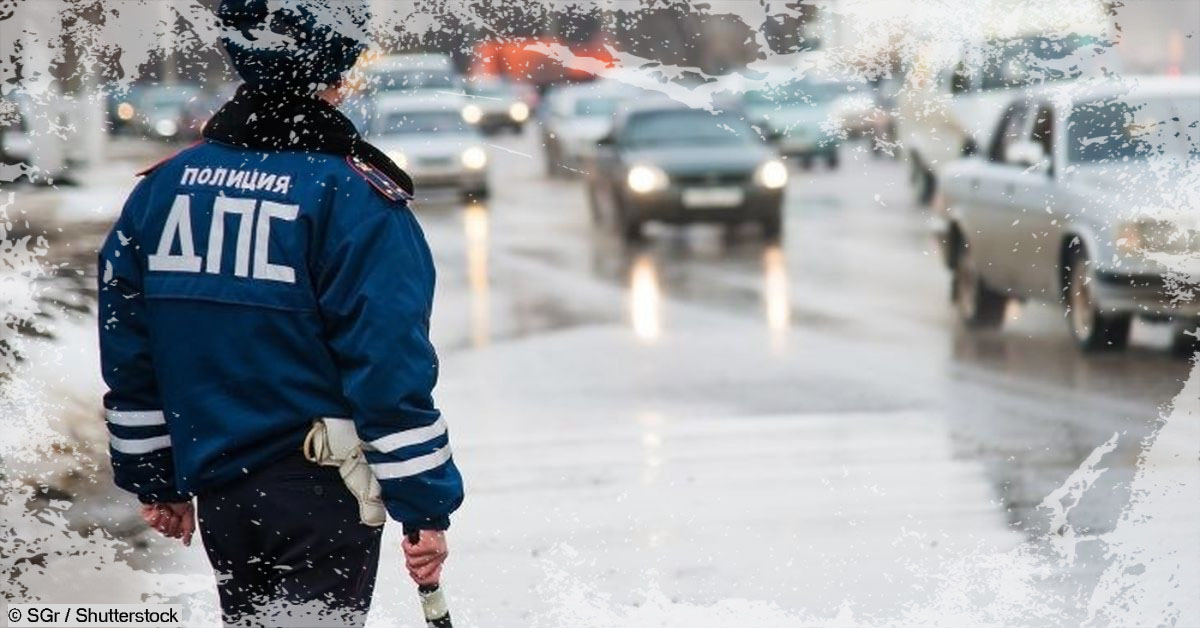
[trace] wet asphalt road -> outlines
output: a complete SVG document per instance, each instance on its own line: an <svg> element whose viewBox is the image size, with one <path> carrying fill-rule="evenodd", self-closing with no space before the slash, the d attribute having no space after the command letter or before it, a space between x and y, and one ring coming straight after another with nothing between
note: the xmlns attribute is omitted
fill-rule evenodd
<svg viewBox="0 0 1200 628"><path fill-rule="evenodd" d="M752 230L730 238L716 228L652 229L645 243L629 247L592 225L580 180L546 178L534 133L490 138L492 199L471 205L437 193L415 205L435 254L440 276L432 329L443 363L437 398L451 424L457 459L467 479L469 498L454 527L456 563L447 572L462 599L456 611L475 625L565 625L554 614L560 573L623 604L639 604L648 585L673 600L710 601L732 596L776 602L787 611L833 615L852 591L871 593L849 600L864 613L890 613L925 594L917 576L982 547L998 552L1042 538L1047 514L1036 506L1114 433L1121 435L1117 451L1104 459L1108 470L1067 518L1081 533L1110 529L1128 497L1122 488L1162 406L1177 394L1192 367L1165 352L1170 330L1139 324L1129 352L1084 356L1072 346L1061 312L1045 305L1014 307L1002 332L969 333L957 328L948 302L949 276L939 261L924 213L911 205L901 162L874 158L855 144L843 148L840 170L795 170L787 194L785 238L780 246L764 246ZM32 202L90 219L115 212L129 181L107 176L104 184L65 193L37 192ZM163 563L168 570L205 571L202 555L194 547ZM1067 590L1094 580L1102 564L1082 562L1069 570ZM373 616L411 617L411 599L391 596ZM407 589L399 566L383 566L380 590ZM90 227L74 241L74 251L95 246ZM737 540L754 539L753 552Z"/></svg>
<svg viewBox="0 0 1200 628"><path fill-rule="evenodd" d="M807 609L836 608L847 586L876 593L866 608L888 613L889 598L915 600L892 585L897 553L871 544L893 538L895 519L907 518L917 530L1004 546L1045 541L1047 510L1037 506L1097 448L1119 433L1118 450L1103 459L1106 471L1066 518L1079 534L1109 531L1122 511L1141 442L1191 371L1190 363L1167 354L1170 328L1138 324L1131 351L1085 356L1074 348L1060 310L1045 305L1014 306L1003 331L975 333L958 328L949 305L949 273L941 266L924 213L911 205L901 162L875 158L856 144L844 147L841 170L794 171L788 194L783 245L766 247L751 231L730 239L717 228L653 229L644 244L627 246L591 223L581 181L546 179L535 140L504 136L493 141L492 199L483 204L421 202L417 208L439 259L440 285L434 325L446 373L440 396L446 411L473 432L460 445L467 474L475 472L476 509L467 525L565 514L574 526L498 524L491 542L469 548L506 547L537 556L558 538L622 565L646 563L671 575L653 580L679 599L714 599L730 594L790 602ZM771 556L790 556L784 565L821 565L826 583L740 556L735 548L694 556L694 543L744 528ZM1105 563L1085 550L1059 584L1066 591L1086 590ZM611 483L615 503L635 502L633 513L587 502ZM617 549L595 536L637 537L636 550ZM912 559L917 564L943 564L949 551ZM546 442L531 452L511 429ZM577 446L597 432L617 442ZM628 584L610 573L606 589L625 591ZM501 480L514 467L526 469L517 482ZM530 458L566 456L548 468ZM631 465L636 472L613 471L616 464ZM518 451L495 452L496 442ZM564 474L548 482L547 469Z"/></svg>
<svg viewBox="0 0 1200 628"><path fill-rule="evenodd" d="M1085 356L1073 346L1061 310L1045 304L1013 305L1003 331L976 332L959 329L949 304L949 272L942 266L923 211L912 207L901 162L874 158L859 144L844 146L841 169L794 170L787 198L786 236L781 246L765 246L752 229L731 240L716 227L653 228L645 243L629 247L591 222L581 180L547 180L535 140L503 136L493 139L493 198L485 204L466 205L426 200L417 209L439 256L442 295L435 318L444 351L500 343L519 337L596 324L619 324L651 353L669 337L688 334L690 321L674 313L684 309L738 322L739 341L751 356L750 373L737 373L739 386L716 390L707 385L710 367L676 370L661 378L666 390L645 391L650 396L678 395L696 403L708 397L730 414L773 415L790 413L919 410L943 417L956 456L982 463L998 501L1010 506L1009 521L1027 526L1026 512L1115 432L1128 433L1126 465L1134 461L1137 437L1147 435L1162 405L1170 402L1190 372L1190 363L1167 354L1170 330L1164 325L1138 324L1131 351ZM1112 494L1093 510L1087 508L1087 526L1102 531L1120 507L1121 498ZM778 377L774 362L799 366L804 377ZM723 334L720 322L705 321L703 334ZM719 355L696 355L702 362L722 361Z"/></svg>

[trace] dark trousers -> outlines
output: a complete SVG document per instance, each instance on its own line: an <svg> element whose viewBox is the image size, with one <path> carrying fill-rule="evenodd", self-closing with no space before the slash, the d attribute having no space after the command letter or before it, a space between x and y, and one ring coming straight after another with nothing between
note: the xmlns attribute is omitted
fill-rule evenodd
<svg viewBox="0 0 1200 628"><path fill-rule="evenodd" d="M357 502L341 480L336 468L314 465L297 454L229 484L200 495L197 500L198 523L205 549L216 573L224 623L235 626L362 626L371 600L378 565L382 528L365 526L359 520Z"/></svg>

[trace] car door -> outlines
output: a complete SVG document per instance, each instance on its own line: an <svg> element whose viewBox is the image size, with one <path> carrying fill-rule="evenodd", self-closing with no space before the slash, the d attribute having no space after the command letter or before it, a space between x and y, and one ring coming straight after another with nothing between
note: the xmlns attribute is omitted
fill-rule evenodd
<svg viewBox="0 0 1200 628"><path fill-rule="evenodd" d="M1016 224L1013 229L1013 252L1009 266L1014 288L1024 296L1043 300L1055 297L1057 288L1059 231L1062 218L1056 195L1056 171L1053 151L1056 116L1052 105L1047 102L1040 102L1030 107L1031 114L1027 118L1023 140L1041 148L1045 161L1031 164L1026 161L1012 164L1012 178L1010 191L1004 197L1007 213Z"/></svg>
<svg viewBox="0 0 1200 628"><path fill-rule="evenodd" d="M971 190L971 216L966 222L966 237L972 248L979 271L985 282L992 288L1003 292L1012 287L1013 275L1012 268L1016 263L1013 258L1014 229L1020 225L1014 225L1006 195L1014 188L1019 170L1004 159L1009 146L1024 136L1028 107L1022 100L1010 105L1001 118L989 147L986 164L969 177L968 185Z"/></svg>
<svg viewBox="0 0 1200 628"><path fill-rule="evenodd" d="M621 181L620 136L619 130L615 129L599 140L594 151L592 164L585 169L590 183L594 209L598 214L594 217L604 224L615 224L619 191L618 187Z"/></svg>

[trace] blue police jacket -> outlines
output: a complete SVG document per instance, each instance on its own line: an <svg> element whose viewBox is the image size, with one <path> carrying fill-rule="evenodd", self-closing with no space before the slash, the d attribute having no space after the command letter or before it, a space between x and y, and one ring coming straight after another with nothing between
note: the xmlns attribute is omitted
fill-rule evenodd
<svg viewBox="0 0 1200 628"><path fill-rule="evenodd" d="M451 455L446 424L431 398L439 365L428 335L435 270L426 240L408 205L412 181L365 142L333 107L311 98L265 99L243 89L210 123L205 139L148 171L131 194L100 253L99 321L103 375L109 390L104 398L115 482L147 503L184 500L297 452L313 420L324 417L352 418L391 517L411 528L443 529L463 498L462 480Z"/></svg>

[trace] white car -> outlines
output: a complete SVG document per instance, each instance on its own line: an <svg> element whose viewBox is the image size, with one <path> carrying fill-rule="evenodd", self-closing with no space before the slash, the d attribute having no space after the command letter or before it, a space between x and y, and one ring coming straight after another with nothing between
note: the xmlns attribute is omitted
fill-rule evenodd
<svg viewBox="0 0 1200 628"><path fill-rule="evenodd" d="M597 140L607 135L612 129L614 115L620 104L633 92L630 88L610 82L572 85L555 88L544 99L540 110L543 146L545 146L546 171L549 176L568 176L581 170L594 154Z"/></svg>
<svg viewBox="0 0 1200 628"><path fill-rule="evenodd" d="M782 154L799 156L804 167L810 166L814 158L820 157L832 168L839 167L838 152L841 141L837 134L838 119L834 117L834 105L848 93L846 84L834 81L800 79L768 90L749 90L742 95L741 105L749 121L767 133Z"/></svg>
<svg viewBox="0 0 1200 628"><path fill-rule="evenodd" d="M465 103L462 97L444 96L436 98L393 95L379 97L375 104L375 115L369 123L369 138L412 177L419 193L426 187L456 187L465 198L485 199L489 195L488 173L489 157L480 131L463 120L462 111Z"/></svg>
<svg viewBox="0 0 1200 628"><path fill-rule="evenodd" d="M367 63L365 70L370 88L381 94L396 93L405 93L409 95L436 94L443 92L461 93L463 89L463 81L451 58L447 54L421 53L419 54L403 54L382 56Z"/></svg>
<svg viewBox="0 0 1200 628"><path fill-rule="evenodd" d="M61 98L46 105L38 105L25 94L15 93L0 101L0 163L9 162L22 163L34 169L29 173L30 180L40 184L71 183L78 166L89 162L88 150L92 145L82 140L85 131L76 131L67 139L54 129L85 129L86 113L83 100Z"/></svg>
<svg viewBox="0 0 1200 628"><path fill-rule="evenodd" d="M953 295L961 320L971 327L999 327L1009 299L1048 301L1065 305L1071 333L1084 350L1123 348L1134 316L1179 321L1178 343L1190 348L1194 340L1181 333L1200 323L1200 216L1177 193L1200 174L1200 78L1148 78L1128 83L1042 87L1017 96L1007 106L985 151L946 167L942 183L947 216L943 239L946 260L953 271Z"/></svg>
<svg viewBox="0 0 1200 628"><path fill-rule="evenodd" d="M988 40L966 47L948 63L935 47L928 52L928 58L919 58L908 78L908 86L899 92L897 100L898 115L896 121L898 137L905 149L910 166L914 194L918 202L925 204L931 201L937 190L942 169L962 156L973 154L987 139L993 122L1014 96L1034 85L1070 80L1083 76L1100 75L1098 60L1091 56L1099 41L1097 36L1074 35L1060 38L1034 35Z"/></svg>

